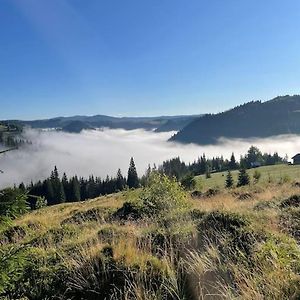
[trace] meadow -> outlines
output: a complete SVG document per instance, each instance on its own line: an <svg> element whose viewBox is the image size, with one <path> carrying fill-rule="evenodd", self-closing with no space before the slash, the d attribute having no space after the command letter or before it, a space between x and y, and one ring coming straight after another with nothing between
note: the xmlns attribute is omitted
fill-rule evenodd
<svg viewBox="0 0 300 300"><path fill-rule="evenodd" d="M258 172L262 175L259 181L259 185L263 186L269 183L273 183L290 182L296 178L300 178L300 165L277 164L279 165L264 166L247 170L249 177L253 179L254 172ZM197 185L197 190L206 190L210 188L224 188L227 172L218 172L216 173L211 173L211 177L207 179L205 175L196 176L195 178ZM235 183L237 183L239 170L235 170L231 172Z"/></svg>
<svg viewBox="0 0 300 300"><path fill-rule="evenodd" d="M300 208L299 167L290 166L259 167L263 175L260 183L238 188L225 189L221 183L222 174L213 174L211 179L200 179L207 182L206 188L215 186L216 181L222 187L211 193L202 188L203 193L191 196L191 191L185 191L176 181L154 172L145 188L130 190L81 202L62 204L42 208L19 217L0 232L0 299L136 299L141 300L158 299L299 299L300 295L300 233ZM289 174L290 180L280 181L281 174ZM266 181L269 171L274 177L274 181Z"/></svg>

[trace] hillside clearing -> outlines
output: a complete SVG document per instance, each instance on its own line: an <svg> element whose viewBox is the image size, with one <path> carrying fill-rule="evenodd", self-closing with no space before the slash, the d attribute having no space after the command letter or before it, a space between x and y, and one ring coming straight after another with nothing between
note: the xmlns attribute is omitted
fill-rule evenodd
<svg viewBox="0 0 300 300"><path fill-rule="evenodd" d="M253 183L253 175L255 171L261 172L261 177L258 185L262 186L268 183L275 183L273 184L282 183L288 181L290 182L294 180L300 180L300 165L295 165L279 164L281 165L264 166L247 170L248 173L252 179ZM208 178L204 175L197 176L195 177L197 185L196 186L197 190L207 190L211 188L223 188L225 185L225 181L227 172L220 172L216 173L212 173L210 178ZM233 170L232 173L235 183L237 182L238 174L239 170Z"/></svg>

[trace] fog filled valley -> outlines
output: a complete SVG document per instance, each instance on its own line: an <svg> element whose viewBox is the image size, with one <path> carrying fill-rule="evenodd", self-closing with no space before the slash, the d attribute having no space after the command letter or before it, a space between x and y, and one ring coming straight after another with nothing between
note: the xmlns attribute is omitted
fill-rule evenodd
<svg viewBox="0 0 300 300"><path fill-rule="evenodd" d="M285 135L261 139L230 139L220 138L217 144L211 145L182 144L167 141L175 132L158 133L141 129L133 130L116 129L86 130L77 134L54 131L27 129L22 133L22 138L31 142L22 146L17 150L6 153L0 157L0 168L3 172L0 178L0 188L2 188L23 182L27 184L48 177L56 165L61 174L65 172L71 176L76 175L86 177L92 175L104 178L108 175L115 176L119 167L124 175L126 175L129 163L130 157L134 157L138 173L141 177L144 174L149 164L158 166L165 160L178 157L187 164L196 160L204 153L207 158L222 157L229 159L233 151L237 159L246 153L251 145L255 145L264 153L272 153L276 152L283 157L287 155L289 159L300 149L300 137L295 135Z"/></svg>
<svg viewBox="0 0 300 300"><path fill-rule="evenodd" d="M0 300L300 300L300 38L300 0L244 1L176 1L172 0L158 1L0 0Z"/></svg>

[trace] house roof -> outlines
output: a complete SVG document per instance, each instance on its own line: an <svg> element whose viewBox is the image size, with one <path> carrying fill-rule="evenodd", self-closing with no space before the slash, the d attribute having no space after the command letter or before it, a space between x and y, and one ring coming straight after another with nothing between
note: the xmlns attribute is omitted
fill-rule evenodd
<svg viewBox="0 0 300 300"><path fill-rule="evenodd" d="M300 158L300 153L296 154L293 158L292 156L292 159Z"/></svg>

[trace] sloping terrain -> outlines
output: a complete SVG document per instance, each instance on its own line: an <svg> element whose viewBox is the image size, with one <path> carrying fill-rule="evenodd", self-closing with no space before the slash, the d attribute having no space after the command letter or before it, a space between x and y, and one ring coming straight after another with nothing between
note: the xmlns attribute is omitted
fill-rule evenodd
<svg viewBox="0 0 300 300"><path fill-rule="evenodd" d="M17 219L7 228L0 231L0 299L224 299L300 299L300 269L299 230L300 188L293 181L281 184L273 183L259 187L255 185L227 190L221 190L216 194L191 198L176 182L160 175L154 175L146 188L126 192L78 203L62 204L37 210ZM246 193L252 197L240 197Z"/></svg>
<svg viewBox="0 0 300 300"><path fill-rule="evenodd" d="M278 97L272 100L264 102L256 101L250 102L221 113L215 114L208 114L193 121L172 137L170 140L183 143L207 144L216 143L220 137L231 138L271 137L272 136L286 134L300 134L300 96L290 96Z"/></svg>

